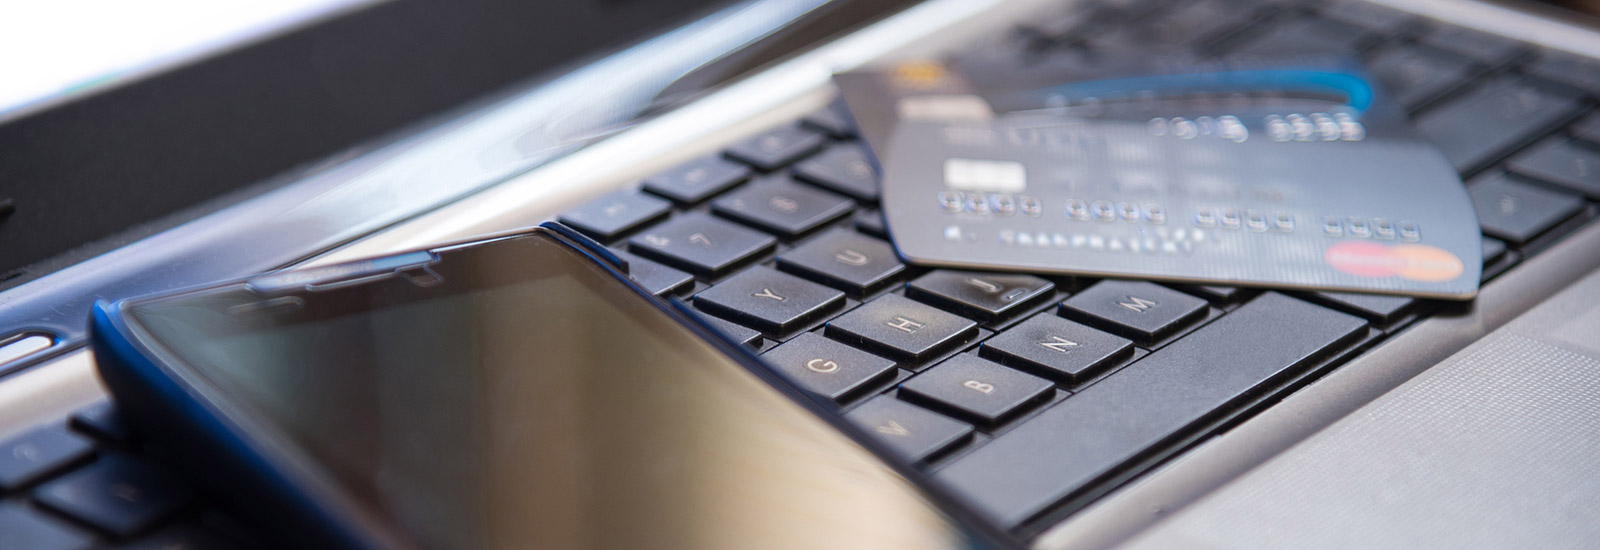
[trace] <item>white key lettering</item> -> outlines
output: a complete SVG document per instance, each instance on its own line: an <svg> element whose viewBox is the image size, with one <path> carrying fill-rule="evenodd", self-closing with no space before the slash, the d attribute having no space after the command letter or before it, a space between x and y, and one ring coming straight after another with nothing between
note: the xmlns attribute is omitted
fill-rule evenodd
<svg viewBox="0 0 1600 550"><path fill-rule="evenodd" d="M1068 353L1071 348L1079 346L1081 344L1056 336L1051 335L1048 340L1039 342L1041 346L1063 353Z"/></svg>
<svg viewBox="0 0 1600 550"><path fill-rule="evenodd" d="M653 234L649 235L645 235L640 239L647 244L654 247L661 248L667 247L672 242L668 238Z"/></svg>
<svg viewBox="0 0 1600 550"><path fill-rule="evenodd" d="M966 283L980 290L991 294L999 292L1003 288L989 281L974 277L966 279Z"/></svg>
<svg viewBox="0 0 1600 550"><path fill-rule="evenodd" d="M836 260L842 263L853 266L862 266L867 264L870 259L868 256L858 251L850 249L843 249L834 256Z"/></svg>
<svg viewBox="0 0 1600 550"><path fill-rule="evenodd" d="M884 322L886 325L900 330L907 333L913 333L926 325L911 319L900 316L895 316L892 320Z"/></svg>
<svg viewBox="0 0 1600 550"><path fill-rule="evenodd" d="M1147 311L1158 304L1154 301L1132 296L1128 296L1128 301L1122 302L1117 302L1117 305L1138 313L1143 313Z"/></svg>
<svg viewBox="0 0 1600 550"><path fill-rule="evenodd" d="M797 201L788 197L778 196L774 196L769 199L769 206L774 210L783 213L793 213L798 210L799 206Z"/></svg>
<svg viewBox="0 0 1600 550"><path fill-rule="evenodd" d="M875 427L875 431L883 434L903 437L911 435L909 430L899 423L891 420L882 425Z"/></svg>
<svg viewBox="0 0 1600 550"><path fill-rule="evenodd" d="M962 383L963 386L985 394L991 394L995 389L994 385L975 380L968 380Z"/></svg>
<svg viewBox="0 0 1600 550"><path fill-rule="evenodd" d="M840 367L835 361L819 358L815 358L810 360L806 363L806 367L814 372L823 373L830 373L838 371Z"/></svg>

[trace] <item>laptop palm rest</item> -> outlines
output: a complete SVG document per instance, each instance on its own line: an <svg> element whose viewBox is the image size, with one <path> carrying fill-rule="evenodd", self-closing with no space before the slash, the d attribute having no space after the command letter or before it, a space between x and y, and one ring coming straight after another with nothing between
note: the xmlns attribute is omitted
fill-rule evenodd
<svg viewBox="0 0 1600 550"><path fill-rule="evenodd" d="M1489 335L1186 508L1127 543L1126 548L1221 547L1236 548L1581 548L1600 538L1600 481L1592 467L1600 452L1600 273L1595 271Z"/></svg>

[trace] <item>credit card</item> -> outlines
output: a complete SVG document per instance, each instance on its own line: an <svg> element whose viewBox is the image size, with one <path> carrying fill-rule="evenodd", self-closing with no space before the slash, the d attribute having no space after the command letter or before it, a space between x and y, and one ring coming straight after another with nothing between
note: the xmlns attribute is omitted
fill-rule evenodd
<svg viewBox="0 0 1600 550"><path fill-rule="evenodd" d="M1404 114L1355 61L1327 58L1200 60L1183 59L1030 66L970 59L953 63L908 62L878 70L839 74L835 79L883 173L883 212L896 249L908 261L919 265L1147 279L1188 283L1384 293L1467 300L1476 294L1481 273L1481 239L1474 210L1462 181L1443 155L1413 130Z"/></svg>

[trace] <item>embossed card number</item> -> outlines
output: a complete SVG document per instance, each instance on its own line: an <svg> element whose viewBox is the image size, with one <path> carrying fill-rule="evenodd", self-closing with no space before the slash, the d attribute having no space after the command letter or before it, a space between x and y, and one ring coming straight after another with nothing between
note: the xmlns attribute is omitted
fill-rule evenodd
<svg viewBox="0 0 1600 550"><path fill-rule="evenodd" d="M901 258L921 265L1110 277L1130 277L1196 284L1327 289L1466 300L1476 294L1481 268L1481 239L1473 206L1454 167L1432 144L1419 137L1397 105L1351 60L1328 58L1258 58L1049 64L1018 70L1015 65L962 58L945 65L917 62L917 69L837 74L836 81L883 171L882 207Z"/></svg>

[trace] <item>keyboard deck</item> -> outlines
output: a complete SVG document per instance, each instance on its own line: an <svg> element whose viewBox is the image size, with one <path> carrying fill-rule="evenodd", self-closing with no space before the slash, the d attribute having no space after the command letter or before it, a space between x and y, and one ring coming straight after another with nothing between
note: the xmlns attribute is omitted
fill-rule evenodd
<svg viewBox="0 0 1600 550"><path fill-rule="evenodd" d="M689 302L730 336L764 355L773 368L837 406L838 411L943 480L996 520L1028 537L1203 438L1226 428L1425 317L1450 313L1449 305L1410 298L1333 292L1287 292L923 268L902 264L895 256L877 208L880 193L872 166L836 105L737 143L566 213L561 220L622 253L635 280L657 295ZM1108 1L1067 9L970 46L1010 53L1023 65L1093 55L1287 53L1357 54L1464 176L1482 224L1487 281L1600 216L1600 113L1591 113L1600 95L1600 61L1564 54L1359 2L1306 4L1267 0L1201 0L1187 3ZM251 540L250 530L229 520L143 447L108 402L0 443L0 548L217 548Z"/></svg>

